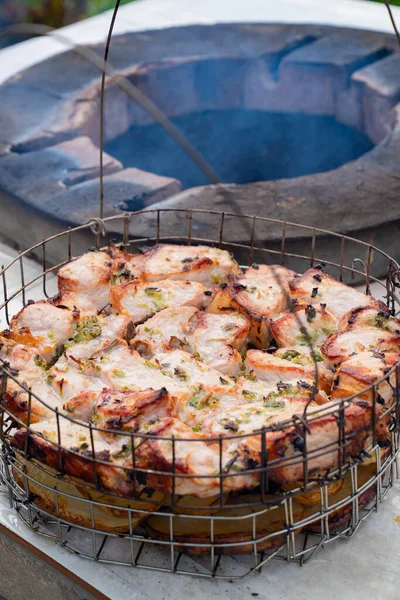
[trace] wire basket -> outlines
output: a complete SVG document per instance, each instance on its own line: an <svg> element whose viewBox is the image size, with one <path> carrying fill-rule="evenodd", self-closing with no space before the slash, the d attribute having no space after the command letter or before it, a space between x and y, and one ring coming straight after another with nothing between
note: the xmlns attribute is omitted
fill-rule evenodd
<svg viewBox="0 0 400 600"><path fill-rule="evenodd" d="M98 428L52 409L57 425L57 439L51 441L53 462L47 465L38 460L27 434L19 450L10 444L11 436L20 425L32 434L31 405L33 400L46 405L33 391L25 387L7 363L2 362L1 399L2 478L8 490L10 502L28 527L82 556L96 561L207 577L240 578L258 570L272 558L303 563L318 549L337 539L351 537L365 518L375 511L398 474L400 400L398 363L372 385L351 397L320 407L316 415L306 406L303 413L250 434L219 436L207 439L219 449L219 472L211 475L195 474L200 479L213 478L216 493L206 500L179 494L181 484L189 475L180 471L178 461L183 446L200 444L198 438L160 438L139 433L125 433L130 442L130 462L125 468L132 484L130 498L103 487L100 474L107 462L96 450L94 438ZM300 272L322 261L336 278L349 284L355 277L364 279L366 293L375 282L394 314L398 308L397 296L399 265L391 257L369 244L341 235L301 225L259 217L197 210L149 209L138 213L94 220L86 225L67 230L42 242L22 253L1 272L5 300L0 313L5 319L27 304L32 295L51 296L56 290L54 275L60 266L81 253L88 244L100 248L109 227L121 232L116 244L132 252L144 244L172 242L215 245L233 252L244 266L259 263L281 264ZM89 442L84 460L90 475L83 481L70 476L67 463L75 453L63 447L60 423L64 419L85 428ZM169 469L138 467L135 461L136 442L143 437L169 442L173 466ZM226 469L222 458L226 444L239 439L245 445L250 437L257 440L261 449L259 462L248 461L247 470L234 473ZM369 438L358 445L357 432L347 427L347 410L370 393L367 425ZM25 390L28 399L27 420L23 423L6 409L6 390L9 381ZM267 450L269 438L277 432L297 437L296 450L291 456L270 458ZM335 438L315 446L311 434L316 423L326 415L335 421ZM251 492L227 493L225 481L234 477L257 478ZM248 224L250 241L247 245L231 239L230 232L238 219ZM42 254L42 274L28 281L26 267L30 253ZM393 389L393 400L378 416L379 386L386 381ZM154 227L154 235L145 238L131 237L132 219ZM279 246L266 247L262 240L269 227L282 229ZM57 245L58 253L64 248L64 260L56 265L48 265L46 258L51 243ZM337 251L337 260L326 262L318 250L322 239ZM293 468L297 476L290 486L277 485L276 474ZM296 253L296 236L310 236L310 252L307 256ZM313 475L313 460L326 456L330 466L324 475ZM381 419L389 425L390 443L382 444L376 434ZM374 260L387 264L387 278L383 283L373 275ZM155 478L166 480L166 494L155 493L147 483ZM171 219L179 219L180 230L187 224L187 236L171 235ZM7 284L11 272L19 274L21 287L10 290ZM207 222L207 236L200 235ZM231 555L242 555L239 560Z"/></svg>

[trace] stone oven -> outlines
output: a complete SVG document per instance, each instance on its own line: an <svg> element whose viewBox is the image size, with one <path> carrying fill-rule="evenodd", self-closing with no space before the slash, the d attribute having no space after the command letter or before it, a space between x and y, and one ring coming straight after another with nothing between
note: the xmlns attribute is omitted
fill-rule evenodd
<svg viewBox="0 0 400 600"><path fill-rule="evenodd" d="M400 194L400 57L394 35L315 25L223 24L205 26L189 26L121 35L113 39L109 61L171 118L219 174L224 185L207 185L205 178L161 128L112 81L107 81L105 96L105 216L145 208L192 207L253 214L295 222L352 235L384 249L395 257L399 250ZM1 234L24 248L70 225L82 224L99 213L99 111L100 71L70 50L21 72L0 87L0 196L8 218L0 224ZM140 237L153 236L156 215L132 217L131 231ZM281 227L255 232L258 243L274 245L281 239ZM243 226L225 227L225 237L237 241L249 239L249 223L244 221ZM175 235L187 230L187 223L173 214L164 218L164 226ZM303 237L296 236L299 252L310 241L310 231L305 229ZM205 238L211 223L205 214L200 234ZM294 238L289 224L285 236ZM101 56L103 45L93 47Z"/></svg>

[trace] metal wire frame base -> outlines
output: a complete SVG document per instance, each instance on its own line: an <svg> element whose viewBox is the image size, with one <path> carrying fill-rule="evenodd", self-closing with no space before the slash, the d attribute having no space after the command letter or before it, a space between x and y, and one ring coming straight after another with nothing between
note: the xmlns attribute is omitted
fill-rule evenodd
<svg viewBox="0 0 400 600"><path fill-rule="evenodd" d="M284 532L284 541L275 549L265 552L258 552L259 538L253 542L253 552L241 557L218 554L218 544L210 545L206 556L195 557L185 554L181 544L173 543L173 513L149 513L155 515L159 514L171 521L171 541L163 542L149 538L143 526L132 527L129 533L108 533L99 531L95 528L72 524L37 507L28 486L33 479L26 475L23 465L3 448L1 476L3 488L8 494L10 508L14 508L24 524L39 535L55 540L57 544L82 557L100 563L134 567L150 570L223 579L242 579L256 572L260 573L263 567L271 560L294 562L301 566L313 557L315 553L337 540L348 539L354 535L365 520L379 510L379 506L399 475L398 457L400 452L399 435L393 437L393 450L381 466L379 459L380 451L379 446L373 450L377 455L377 471L362 487L357 487L357 469L362 468L355 464L350 470L352 485L351 493L334 504L329 504L326 484L320 487L321 503L315 508L315 513L287 526ZM330 526L330 518L337 510L348 508L346 522L337 527ZM373 487L375 492L366 505L360 505L360 498ZM112 505L87 500L93 516L95 507L102 506L112 509ZM17 484L12 474L13 467L22 475L24 483L22 488ZM290 523L291 500L289 496L282 500ZM216 519L213 515L203 516L212 531ZM130 513L130 523L135 514L133 509ZM254 522L257 515L253 514L249 518ZM55 492L55 497L62 498L62 494ZM265 537L279 536L279 532Z"/></svg>
<svg viewBox="0 0 400 600"><path fill-rule="evenodd" d="M69 495L54 488L47 488L54 496L55 514L37 506L31 488L37 481L27 473L22 460L30 461L29 448L19 454L10 445L10 433L15 426L3 408L1 417L2 459L2 476L6 485L11 503L28 526L81 556L96 561L207 577L240 578L260 569L273 558L303 564L320 548L335 540L352 536L366 517L376 510L397 475L397 459L399 452L399 431L400 403L397 365L382 379L387 380L395 374L394 401L385 414L391 421L392 451L381 465L381 452L375 437L375 416L371 426L372 447L368 449L376 458L376 473L359 487L357 472L364 468L351 460L343 460L346 439L344 431L346 401L339 402L335 408L338 413L338 436L334 448L339 458L338 470L329 473L329 478L320 484L320 501L311 514L294 517L293 506L297 495L315 488L317 483L308 480L308 457L306 444L301 460L304 465L304 479L299 488L286 493L278 492L269 503L265 501L264 479L268 478L269 465L263 459L260 469L261 489L254 501L245 501L242 506L252 508L239 519L248 520L251 536L244 541L219 542L214 536L217 521L238 521L238 516L207 514L199 508L195 519L206 523L209 534L204 543L176 540L174 527L176 517L189 518L179 509L174 492L161 511L156 505L146 511L142 508L124 509L128 517L128 532L109 533L96 526L95 514L98 509L114 509L114 504L79 498L87 505L91 518L91 526L75 525L61 516L59 506ZM150 209L135 214L135 218L148 216L156 221L154 236L139 239L130 236L131 215L92 220L89 224L63 232L38 244L25 252L0 272L3 283L5 302L0 308L9 322L10 306L13 312L26 305L33 286L42 281L42 296L51 297L49 278L63 264L82 252L82 233L86 234L85 241L91 236L95 247L99 248L109 222L120 222L121 238L118 243L130 251L143 243L175 241L188 244L207 243L237 252L247 255L247 262L281 263L290 268L302 264L304 269L324 260L318 250L320 235L330 237L338 252L338 260L327 262L338 279L348 281L355 275L363 277L367 294L372 280L381 284L388 304L394 314L399 305L396 293L399 283L399 265L387 255L371 245L337 234L305 226L265 218L212 211L167 209L163 211ZM146 518L136 527L138 515L157 515L168 523L167 539L152 539L144 527ZM257 522L268 511L276 510L278 506L283 509L285 518L279 530L260 535ZM165 234L162 217L172 213L187 221L187 237ZM345 476L351 479L351 492L334 505L329 499L329 484ZM289 229L310 235L310 254L306 256L296 253L287 237ZM42 252L43 273L28 282L25 276L25 261L30 252ZM233 241L229 235L231 219L248 222L250 239L248 244ZM59 265L47 265L46 256L47 245L62 241L65 245L65 258ZM262 230L269 226L280 227L282 234L279 247L266 247L262 241ZM387 262L388 277L385 285L371 274L375 254L380 254ZM204 238L193 234L200 229L196 225L210 215L215 223L215 237ZM21 286L16 291L7 289L7 276L12 269L19 271ZM222 553L233 547L240 550L241 546L251 546L250 554L235 560ZM309 418L306 413L302 419L293 423L305 441ZM21 386L14 374L3 364L2 398L5 393L7 377ZM336 526L329 518L347 507L346 522ZM380 380L369 388L373 398L372 409L374 416ZM185 554L192 548L203 549L207 555L194 558ZM231 504L224 505L222 494L225 474L221 473L220 508L229 510ZM375 497L365 506L361 499L369 489ZM267 544L268 550L260 551L260 545L275 538L277 543ZM170 475L174 486L178 475L173 471ZM28 389L30 399L42 400ZM16 481L16 472L23 480L22 488ZM332 451L332 447L320 448L321 453ZM265 430L259 434L265 446ZM93 447L94 469L98 461ZM57 444L61 456L62 444L60 438ZM57 411L56 420L65 417ZM353 254L356 247L362 256ZM40 465L40 469L45 473L47 467Z"/></svg>

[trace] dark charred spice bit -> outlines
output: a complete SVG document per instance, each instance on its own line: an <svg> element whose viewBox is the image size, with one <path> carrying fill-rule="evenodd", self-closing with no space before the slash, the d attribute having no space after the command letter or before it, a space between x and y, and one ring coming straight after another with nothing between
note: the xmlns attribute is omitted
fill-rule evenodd
<svg viewBox="0 0 400 600"><path fill-rule="evenodd" d="M380 316L386 319L388 319L392 316L391 315L390 311L387 311L381 310L378 312L378 316Z"/></svg>
<svg viewBox="0 0 400 600"><path fill-rule="evenodd" d="M339 383L339 376L336 376L333 380L333 388L336 389L338 387Z"/></svg>
<svg viewBox="0 0 400 600"><path fill-rule="evenodd" d="M259 269L259 265L256 263L252 263L252 265L251 265L253 269L257 270Z"/></svg>
<svg viewBox="0 0 400 600"><path fill-rule="evenodd" d="M238 426L234 421L230 420L224 425L224 429L229 430L236 432L238 431Z"/></svg>
<svg viewBox="0 0 400 600"><path fill-rule="evenodd" d="M220 376L219 378L220 382L224 385L227 385L229 382L227 380Z"/></svg>
<svg viewBox="0 0 400 600"><path fill-rule="evenodd" d="M145 486L147 483L147 474L141 471L140 471L136 473L136 477L139 484ZM134 479L135 475L133 472L133 477Z"/></svg>
<svg viewBox="0 0 400 600"><path fill-rule="evenodd" d="M235 283L233 286L236 291L242 291L247 289L247 286L240 283Z"/></svg>
<svg viewBox="0 0 400 600"><path fill-rule="evenodd" d="M292 299L292 306L295 307L298 305L298 299Z"/></svg>
<svg viewBox="0 0 400 600"><path fill-rule="evenodd" d="M159 292L160 290L159 288L155 287L148 287L143 291L148 292Z"/></svg>
<svg viewBox="0 0 400 600"><path fill-rule="evenodd" d="M277 387L279 391L283 391L287 390L292 386L289 384L281 381L277 383Z"/></svg>
<svg viewBox="0 0 400 600"><path fill-rule="evenodd" d="M94 252L96 251L96 247L95 246L91 246L88 248L88 252Z"/></svg>
<svg viewBox="0 0 400 600"><path fill-rule="evenodd" d="M108 450L103 450L101 451L96 453L96 458L101 461L106 462L110 462L110 451Z"/></svg>
<svg viewBox="0 0 400 600"><path fill-rule="evenodd" d="M233 307L231 306L227 306L225 307L221 307L218 309L222 312L231 312L237 310Z"/></svg>
<svg viewBox="0 0 400 600"><path fill-rule="evenodd" d="M267 353L272 353L276 352L278 348L276 347L278 346L271 346L273 345L269 346L266 350Z"/></svg>
<svg viewBox="0 0 400 600"><path fill-rule="evenodd" d="M16 377L17 375L18 377L19 372L20 371L14 368L9 368L9 371L11 375Z"/></svg>
<svg viewBox="0 0 400 600"><path fill-rule="evenodd" d="M316 273L318 274L313 275L313 277L316 281L321 282L322 280L321 274L320 273Z"/></svg>
<svg viewBox="0 0 400 600"><path fill-rule="evenodd" d="M327 303L320 303L320 307L324 310L325 310L327 305L325 304Z"/></svg>
<svg viewBox="0 0 400 600"><path fill-rule="evenodd" d="M63 385L64 385L64 381L65 381L63 377L60 381L59 385L60 393L62 393Z"/></svg>
<svg viewBox="0 0 400 600"><path fill-rule="evenodd" d="M89 446L89 444L85 442L84 442L80 445L80 449L87 449Z"/></svg>
<svg viewBox="0 0 400 600"><path fill-rule="evenodd" d="M185 263L190 263L194 261L199 259L199 256L197 256L192 258L190 257L185 258L180 262Z"/></svg>
<svg viewBox="0 0 400 600"><path fill-rule="evenodd" d="M183 267L183 271L185 272L189 272L190 270L190 266L186 265Z"/></svg>
<svg viewBox="0 0 400 600"><path fill-rule="evenodd" d="M26 409L27 405L28 405L27 401L23 400L23 401L18 402L18 407L21 409Z"/></svg>
<svg viewBox="0 0 400 600"><path fill-rule="evenodd" d="M372 353L375 358L385 361L385 354L376 350L373 350Z"/></svg>
<svg viewBox="0 0 400 600"><path fill-rule="evenodd" d="M289 289L293 291L296 287L296 280L291 280L289 283Z"/></svg>
<svg viewBox="0 0 400 600"><path fill-rule="evenodd" d="M74 446L70 448L70 451L77 453L79 452L79 448L75 446Z"/></svg>
<svg viewBox="0 0 400 600"><path fill-rule="evenodd" d="M310 304L306 307L305 312L307 316L307 321L310 322L316 317L316 311L314 306Z"/></svg>
<svg viewBox="0 0 400 600"><path fill-rule="evenodd" d="M107 426L113 429L120 429L123 423L121 415L117 417L112 417L107 420L106 423Z"/></svg>
<svg viewBox="0 0 400 600"><path fill-rule="evenodd" d="M252 458L248 458L247 461L247 468L250 470L256 469L259 465L258 461Z"/></svg>
<svg viewBox="0 0 400 600"><path fill-rule="evenodd" d="M357 405L363 408L369 408L370 406L370 405L367 401L361 400L359 401L357 401L356 404Z"/></svg>
<svg viewBox="0 0 400 600"><path fill-rule="evenodd" d="M308 389L308 390L312 388L312 385L304 381L300 380L297 383L297 387L300 389Z"/></svg>
<svg viewBox="0 0 400 600"><path fill-rule="evenodd" d="M209 296L213 295L212 294L212 291L208 290L207 289L204 293L204 295Z"/></svg>
<svg viewBox="0 0 400 600"><path fill-rule="evenodd" d="M295 449L296 450L300 452L304 452L305 446L304 440L303 438L299 436L296 436L290 440L293 446Z"/></svg>
<svg viewBox="0 0 400 600"><path fill-rule="evenodd" d="M316 287L312 289L311 297L314 298L317 296L318 292L318 287Z"/></svg>
<svg viewBox="0 0 400 600"><path fill-rule="evenodd" d="M357 314L355 313L354 312L348 320L348 324L350 324L350 325L354 323L357 317Z"/></svg>
<svg viewBox="0 0 400 600"><path fill-rule="evenodd" d="M111 267L112 266L112 262L111 261L107 261L105 264L106 266Z"/></svg>
<svg viewBox="0 0 400 600"><path fill-rule="evenodd" d="M118 269L120 270L124 269L125 265L125 262L120 263L118 265Z"/></svg>
<svg viewBox="0 0 400 600"><path fill-rule="evenodd" d="M219 286L221 290L222 289L223 290L227 288L228 284L225 282L223 283Z"/></svg>
<svg viewBox="0 0 400 600"><path fill-rule="evenodd" d="M326 265L326 263L322 262L320 263L315 265L314 268L317 269L322 270Z"/></svg>
<svg viewBox="0 0 400 600"><path fill-rule="evenodd" d="M283 447L279 449L275 452L281 457L284 457L285 453L285 448Z"/></svg>
<svg viewBox="0 0 400 600"><path fill-rule="evenodd" d="M383 397L379 394L378 393L376 400L378 404L383 405L385 404L385 401Z"/></svg>
<svg viewBox="0 0 400 600"><path fill-rule="evenodd" d="M147 487L143 489L142 494L144 494L149 498L151 498L155 492L155 489L150 487Z"/></svg>
<svg viewBox="0 0 400 600"><path fill-rule="evenodd" d="M387 448L391 447L391 443L390 439L383 439L378 441L378 444L380 448Z"/></svg>

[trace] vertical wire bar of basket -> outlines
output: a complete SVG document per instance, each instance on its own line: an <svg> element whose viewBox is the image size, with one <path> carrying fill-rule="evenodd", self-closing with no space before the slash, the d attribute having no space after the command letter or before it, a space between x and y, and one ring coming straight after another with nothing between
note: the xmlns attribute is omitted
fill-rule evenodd
<svg viewBox="0 0 400 600"><path fill-rule="evenodd" d="M29 388L28 395L28 410L26 426L26 434L24 442L24 454L25 460L28 460L29 458L28 454L29 446L30 427L31 423L32 400L31 388Z"/></svg>
<svg viewBox="0 0 400 600"><path fill-rule="evenodd" d="M261 439L261 500L264 505L265 503L265 496L268 486L268 458L266 438L266 430L263 426L260 433Z"/></svg>
<svg viewBox="0 0 400 600"><path fill-rule="evenodd" d="M192 209L189 209L188 222L188 231L187 240L188 246L191 246L192 238L192 232L193 218L193 214Z"/></svg>
<svg viewBox="0 0 400 600"><path fill-rule="evenodd" d="M96 530L95 526L94 509L92 501L90 501L89 504L90 510L91 526L92 532L91 536L92 540L92 552L93 558L95 561L97 557L96 538Z"/></svg>
<svg viewBox="0 0 400 600"><path fill-rule="evenodd" d="M123 224L123 245L126 251L129 247L129 239L130 219L130 215L126 214L124 215Z"/></svg>
<svg viewBox="0 0 400 600"><path fill-rule="evenodd" d="M96 489L100 489L99 487L99 483L97 467L97 463L96 459L94 443L93 430L93 426L91 422L89 422L89 432L91 448L91 454L93 469L93 473Z"/></svg>
<svg viewBox="0 0 400 600"><path fill-rule="evenodd" d="M254 513L252 517L252 534L253 548L254 562L254 566L257 567L258 566L258 562L257 541L257 524L256 526L257 520L257 513Z"/></svg>
<svg viewBox="0 0 400 600"><path fill-rule="evenodd" d="M175 465L176 467L176 449L175 444L176 442L174 434L171 435L172 449L172 506L176 508L176 484L175 480L176 472ZM171 515L169 518L170 544L170 549L171 571L173 572L175 560L174 551L174 545L173 541L174 539L173 518Z"/></svg>
<svg viewBox="0 0 400 600"><path fill-rule="evenodd" d="M375 383L372 387L372 413L371 417L372 439L372 443L373 447L375 447L377 443L377 434L376 430L377 426L377 393Z"/></svg>
<svg viewBox="0 0 400 600"><path fill-rule="evenodd" d="M338 425L338 476L340 480L343 475L342 471L345 460L345 413L344 400L340 404L338 411L337 423Z"/></svg>
<svg viewBox="0 0 400 600"><path fill-rule="evenodd" d="M287 224L285 220L282 225L281 247L281 253L280 264L283 265L284 265L285 259L285 250L286 234L286 230Z"/></svg>
<svg viewBox="0 0 400 600"><path fill-rule="evenodd" d="M62 452L62 444L61 435L60 420L59 422L60 417L58 407L56 407L55 410L56 417L57 435L58 458L58 465L60 473L64 473L63 457Z"/></svg>
<svg viewBox="0 0 400 600"><path fill-rule="evenodd" d="M358 525L359 521L359 517L358 486L358 467L356 462L350 469L351 487L352 504L351 517L351 532L354 532Z"/></svg>
<svg viewBox="0 0 400 600"><path fill-rule="evenodd" d="M381 450L378 444L375 450L376 462L376 473L377 477L376 484L376 511L378 511L379 505L382 501L382 475L381 468L382 470L381 454Z"/></svg>
<svg viewBox="0 0 400 600"><path fill-rule="evenodd" d="M1 268L2 270L2 279L3 285L4 303L5 313L7 325L10 323L8 305L8 301L7 284L6 279L5 268L3 264Z"/></svg>
<svg viewBox="0 0 400 600"><path fill-rule="evenodd" d="M320 487L321 512L320 523L321 538L322 542L329 540L330 536L329 519L329 501L328 486L329 485L325 484Z"/></svg>
<svg viewBox="0 0 400 600"><path fill-rule="evenodd" d="M72 257L72 241L71 228L69 225L68 230L67 241L67 245L68 261L70 261Z"/></svg>
<svg viewBox="0 0 400 600"><path fill-rule="evenodd" d="M60 545L63 545L62 533L61 520L60 522L61 517L59 509L59 497L58 499L59 494L58 490L54 488L54 494L56 510L57 528L59 541Z"/></svg>
<svg viewBox="0 0 400 600"><path fill-rule="evenodd" d="M133 496L135 500L138 500L137 485L136 463L136 453L135 442L135 438L133 433L132 432L130 436L131 444L132 459L133 477Z"/></svg>
<svg viewBox="0 0 400 600"><path fill-rule="evenodd" d="M223 484L224 480L223 479L223 438L222 434L219 434L218 444L219 452L219 505L221 509L223 506L223 493L224 495Z"/></svg>
<svg viewBox="0 0 400 600"><path fill-rule="evenodd" d="M398 363L395 367L395 416L394 435L398 435L400 427L400 403L399 376L399 372L400 364Z"/></svg>
<svg viewBox="0 0 400 600"><path fill-rule="evenodd" d="M22 252L20 252L19 255L20 274L20 278L22 294L22 304L24 308L26 304L25 278L24 275L24 269Z"/></svg>
<svg viewBox="0 0 400 600"><path fill-rule="evenodd" d="M311 242L310 259L310 267L313 267L314 263L315 252L316 242L316 231L314 227L313 230Z"/></svg>
<svg viewBox="0 0 400 600"><path fill-rule="evenodd" d="M29 388L28 395L28 410L26 426L27 427L27 431L24 442L24 456L26 461L30 460L29 459L29 441L31 421L32 401L32 397L31 388ZM24 472L25 475L24 480L24 486L26 485L25 491L27 495L28 505L28 515L30 526L33 527L32 508L31 503L29 483L27 479L25 471Z"/></svg>
<svg viewBox="0 0 400 600"><path fill-rule="evenodd" d="M344 253L345 247L345 240L344 236L341 237L340 250L340 254L339 281L343 283L343 271L344 261L345 251Z"/></svg>
<svg viewBox="0 0 400 600"><path fill-rule="evenodd" d="M219 238L219 247L222 247L223 243L224 228L225 216L225 212L222 212L221 217L220 225Z"/></svg>
<svg viewBox="0 0 400 600"><path fill-rule="evenodd" d="M42 278L43 288L43 292L46 298L50 297L47 293L47 280L46 271L47 267L46 252L46 242L47 241L43 240L42 245L42 266L43 274Z"/></svg>
<svg viewBox="0 0 400 600"><path fill-rule="evenodd" d="M5 410L4 407L6 398L6 394L8 377L7 369L4 363L0 365L1 381L1 385L0 408L0 438L4 444L5 441L4 430L4 414Z"/></svg>
<svg viewBox="0 0 400 600"><path fill-rule="evenodd" d="M250 267L253 262L254 244L255 229L256 223L256 216L253 216L252 221L251 236L250 240L249 259L248 264Z"/></svg>
<svg viewBox="0 0 400 600"><path fill-rule="evenodd" d="M367 254L366 271L365 275L366 281L366 287L365 292L368 296L370 293L370 274L372 258L372 247L370 246L369 245Z"/></svg>

